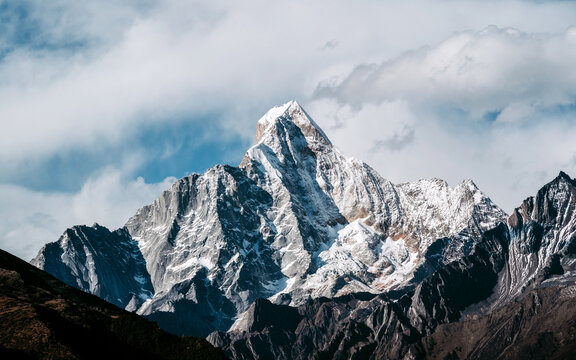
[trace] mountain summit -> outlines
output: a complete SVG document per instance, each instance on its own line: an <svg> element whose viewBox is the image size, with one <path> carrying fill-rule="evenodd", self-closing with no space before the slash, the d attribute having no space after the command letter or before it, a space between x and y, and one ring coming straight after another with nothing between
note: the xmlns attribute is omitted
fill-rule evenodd
<svg viewBox="0 0 576 360"><path fill-rule="evenodd" d="M268 146L274 144L276 140L288 136L292 138L300 136L304 136L308 142L317 142L328 146L332 146L331 142L323 131L310 117L301 107L297 102L292 101L280 106L274 107L267 112L257 123L255 145L262 143Z"/></svg>
<svg viewBox="0 0 576 360"><path fill-rule="evenodd" d="M205 336L215 330L242 329L247 312L257 299L265 298L276 304L296 306L321 297L331 298L361 292L376 294L392 291L401 294L413 288L439 268L470 253L485 231L506 220L506 214L468 180L452 188L442 180L434 179L394 185L365 163L345 156L336 149L322 130L296 102L289 102L266 113L258 122L255 144L246 153L239 167L217 165L202 174L193 174L179 180L151 204L139 209L123 228L112 232L101 226L76 226L67 230L57 242L46 245L31 263L70 284L156 321L165 329L178 334Z"/></svg>

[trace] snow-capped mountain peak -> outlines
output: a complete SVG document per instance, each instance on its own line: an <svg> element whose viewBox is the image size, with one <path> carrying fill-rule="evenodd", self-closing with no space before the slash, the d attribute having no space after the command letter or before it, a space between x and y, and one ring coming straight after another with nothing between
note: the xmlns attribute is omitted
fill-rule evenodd
<svg viewBox="0 0 576 360"><path fill-rule="evenodd" d="M468 253L483 231L506 218L505 214L469 181L453 187L437 179L394 185L365 163L345 156L336 149L322 130L298 104L292 101L270 110L258 121L256 143L246 153L239 167L217 165L203 174L194 174L179 180L153 203L140 209L126 224L121 234L136 268L141 271L145 264L147 289L154 295L126 304L131 298L121 298L118 303L151 318L173 332L203 336L214 330L226 330L258 298L268 298L278 303L299 305L311 298L338 296L360 291L376 293L411 286L448 261ZM67 252L80 252L92 239L83 237L74 240L80 245L72 249L57 242L48 256L51 260L37 263L53 274L75 274L86 281L64 278L84 290L99 289L99 295L106 296L112 287L117 294L118 283L139 284L140 277L130 273L108 278L90 276L96 269L78 266L60 259L83 259L87 256L61 255ZM89 252L98 268L98 253Z"/></svg>
<svg viewBox="0 0 576 360"><path fill-rule="evenodd" d="M286 136L295 137L304 136L308 142L318 142L328 146L333 145L324 132L304 110L296 101L291 101L280 106L275 107L271 109L262 117L257 121L256 137L255 144L263 143L269 145L270 141L276 141Z"/></svg>

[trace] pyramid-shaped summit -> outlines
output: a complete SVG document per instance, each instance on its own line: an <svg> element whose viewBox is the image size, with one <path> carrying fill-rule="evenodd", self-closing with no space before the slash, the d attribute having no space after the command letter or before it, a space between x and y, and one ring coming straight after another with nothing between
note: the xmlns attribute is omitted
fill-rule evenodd
<svg viewBox="0 0 576 360"><path fill-rule="evenodd" d="M193 174L179 180L151 204L139 209L120 231L113 232L101 227L89 230L82 227L70 228L57 242L46 245L33 261L35 265L53 274L69 284L107 299L116 299L116 303L158 322L163 328L178 334L205 336L215 330L226 331L236 322L235 328L241 328L243 313L260 297L279 304L300 305L310 298L333 297L358 292L380 293L410 287L447 262L467 254L484 231L507 216L468 181L452 188L442 181L428 180L396 185L385 179L365 163L345 156L336 149L322 130L295 101L269 110L258 122L256 143L248 150L239 167L217 165L203 174ZM103 246L102 239L115 238L111 251L95 251ZM117 257L122 263L110 264Z"/></svg>
<svg viewBox="0 0 576 360"><path fill-rule="evenodd" d="M283 105L272 108L257 122L256 137L255 144L268 140L273 140L279 138L279 131L284 132L293 136L304 136L310 141L316 141L328 145L332 145L330 141L324 132L304 110L296 101L291 101Z"/></svg>

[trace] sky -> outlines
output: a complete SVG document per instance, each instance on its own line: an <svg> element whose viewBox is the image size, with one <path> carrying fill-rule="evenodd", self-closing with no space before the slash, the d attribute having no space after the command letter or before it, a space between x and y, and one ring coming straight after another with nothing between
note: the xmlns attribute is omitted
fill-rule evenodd
<svg viewBox="0 0 576 360"><path fill-rule="evenodd" d="M393 183L440 177L452 185L471 178L485 194L508 213L562 170L575 178L576 172L576 1L496 0L406 0L230 1L123 0L91 2L72 0L32 1L0 1L0 247L29 261L45 243L55 241L70 225L98 223L116 230L140 207L153 201L178 178L221 164L237 165L253 142L257 120L270 108L296 99L343 153L364 160Z"/></svg>

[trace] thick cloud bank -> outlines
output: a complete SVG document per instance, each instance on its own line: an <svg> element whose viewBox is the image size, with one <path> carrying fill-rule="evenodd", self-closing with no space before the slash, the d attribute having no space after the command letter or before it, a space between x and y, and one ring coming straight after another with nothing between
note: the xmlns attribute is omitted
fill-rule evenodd
<svg viewBox="0 0 576 360"><path fill-rule="evenodd" d="M120 225L132 210L152 200L168 183L162 180L224 162L235 165L254 137L255 121L270 107L294 99L301 103L342 150L372 164L383 176L397 182L437 176L453 183L470 178L507 211L562 169L576 176L576 152L572 143L576 133L574 122L576 1L403 0L350 2L346 0L294 1L165 1L156 0L80 2L74 0L34 1L0 1L0 210L0 246L28 259L43 243L56 240L65 228L76 223L100 222L111 227Z"/></svg>
<svg viewBox="0 0 576 360"><path fill-rule="evenodd" d="M482 119L505 122L531 119L533 113L573 106L576 95L576 28L570 28L563 34L528 34L514 29L491 26L479 32L464 32L451 37L438 45L408 52L398 58L378 64L367 64L358 66L350 73L340 79L333 79L319 85L315 93L316 97L334 99L341 103L357 106L367 103L402 100L415 104L463 111L473 120Z"/></svg>

